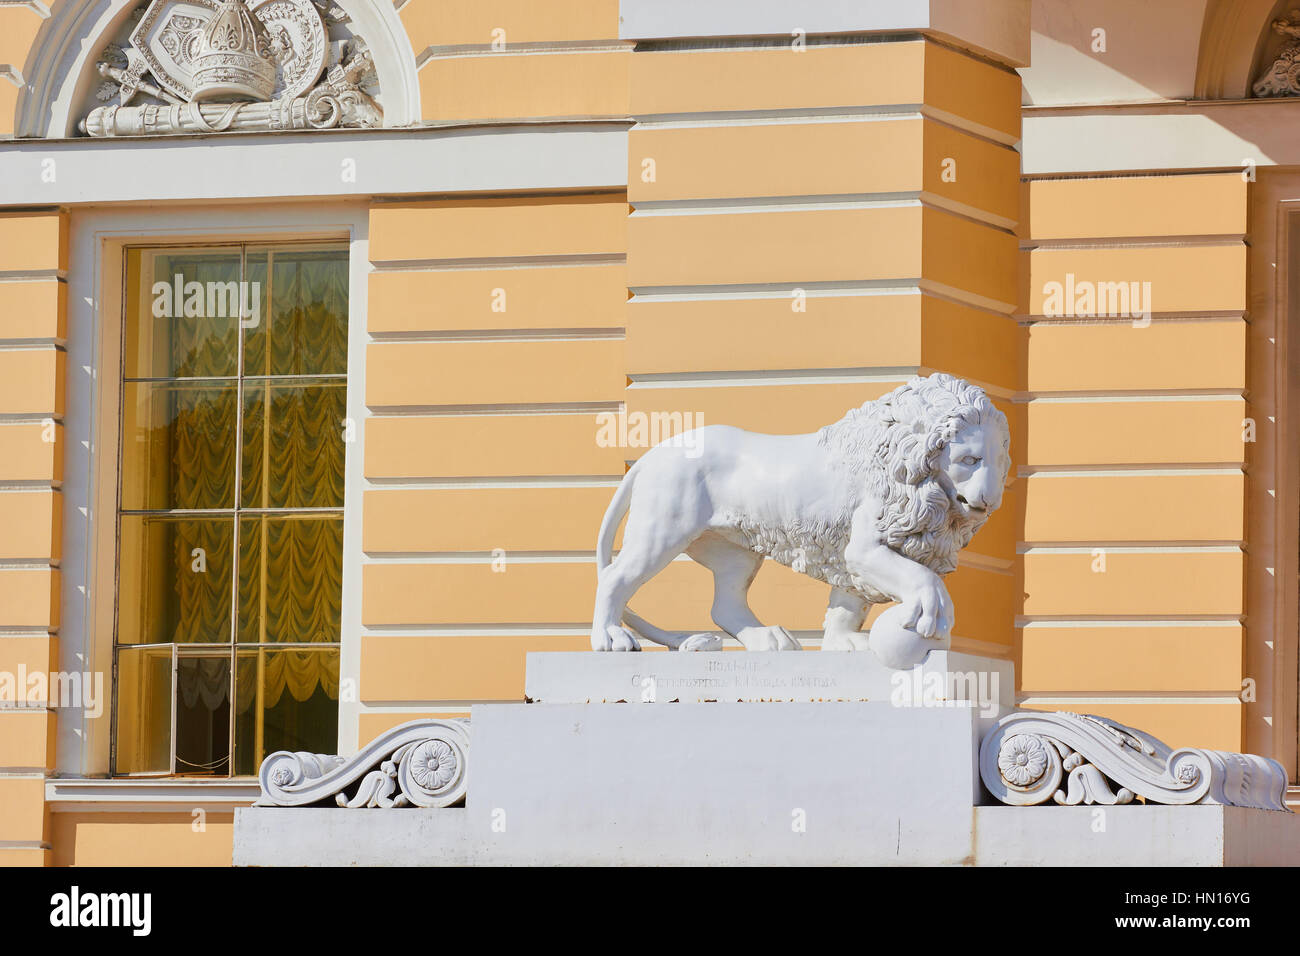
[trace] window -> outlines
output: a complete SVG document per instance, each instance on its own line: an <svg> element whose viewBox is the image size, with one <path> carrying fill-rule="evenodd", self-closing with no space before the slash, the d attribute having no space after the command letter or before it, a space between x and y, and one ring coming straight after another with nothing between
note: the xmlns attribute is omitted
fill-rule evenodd
<svg viewBox="0 0 1300 956"><path fill-rule="evenodd" d="M117 531L114 774L255 775L264 755L277 750L336 752L341 617L348 278L347 243L128 248L126 260Z"/></svg>

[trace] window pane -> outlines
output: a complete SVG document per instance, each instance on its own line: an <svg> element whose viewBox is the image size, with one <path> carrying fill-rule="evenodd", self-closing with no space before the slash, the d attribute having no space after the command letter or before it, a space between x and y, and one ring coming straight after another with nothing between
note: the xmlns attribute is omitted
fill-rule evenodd
<svg viewBox="0 0 1300 956"><path fill-rule="evenodd" d="M254 775L266 755L281 750L331 754L337 752L337 724L340 651L336 648L318 650L242 649L238 652L236 698L235 775Z"/></svg>
<svg viewBox="0 0 1300 956"><path fill-rule="evenodd" d="M237 373L237 334L242 296L240 250L236 247L220 249L128 250L127 313L124 374L126 378L150 378L232 376Z"/></svg>
<svg viewBox="0 0 1300 956"><path fill-rule="evenodd" d="M128 510L200 509L233 508L235 461L237 390L235 384L191 383L155 384L125 383L123 397L122 508Z"/></svg>
<svg viewBox="0 0 1300 956"><path fill-rule="evenodd" d="M258 283L270 308L245 330L245 375L340 374L347 370L348 251L346 247L328 249L250 250L247 257L249 281Z"/></svg>
<svg viewBox="0 0 1300 956"><path fill-rule="evenodd" d="M120 527L118 644L187 643L226 643L230 642L232 573L233 519L229 517L202 518L146 515L123 515Z"/></svg>
<svg viewBox="0 0 1300 956"><path fill-rule="evenodd" d="M183 655L178 658L177 667L175 750L177 772L189 775L229 775L230 729L231 655L227 652L220 655Z"/></svg>
<svg viewBox="0 0 1300 956"><path fill-rule="evenodd" d="M139 647L119 649L117 659L117 716L115 770L119 773L169 772L171 747L172 648Z"/></svg>
<svg viewBox="0 0 1300 956"><path fill-rule="evenodd" d="M240 519L240 602L239 639L240 643L324 643L341 641L342 516L245 516Z"/></svg>
<svg viewBox="0 0 1300 956"><path fill-rule="evenodd" d="M264 755L277 749L337 751L338 677L340 650L344 461L343 422L346 412L348 244L314 242L281 245L127 250L117 605L118 682L115 772L173 772L185 775L255 774Z"/></svg>
<svg viewBox="0 0 1300 956"><path fill-rule="evenodd" d="M342 380L276 382L272 380L251 380L244 385L244 409L241 506L247 508L316 508L343 507L344 461L343 422L346 414L346 383Z"/></svg>

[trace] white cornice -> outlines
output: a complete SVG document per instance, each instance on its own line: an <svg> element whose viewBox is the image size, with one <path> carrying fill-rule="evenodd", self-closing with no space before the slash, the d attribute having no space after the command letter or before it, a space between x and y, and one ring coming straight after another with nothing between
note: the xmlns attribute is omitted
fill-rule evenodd
<svg viewBox="0 0 1300 956"><path fill-rule="evenodd" d="M894 34L902 32L924 32L1016 67L1029 62L1030 0L802 0L798 4L782 0L620 0L620 39L638 41L713 38L814 36L828 34Z"/></svg>
<svg viewBox="0 0 1300 956"><path fill-rule="evenodd" d="M0 206L61 205L119 203L222 202L275 199L365 199L373 196L400 197L465 192L624 188L627 176L627 126L624 122L574 122L551 124L480 124L401 130L340 130L317 133L233 133L111 139L17 140L0 149Z"/></svg>

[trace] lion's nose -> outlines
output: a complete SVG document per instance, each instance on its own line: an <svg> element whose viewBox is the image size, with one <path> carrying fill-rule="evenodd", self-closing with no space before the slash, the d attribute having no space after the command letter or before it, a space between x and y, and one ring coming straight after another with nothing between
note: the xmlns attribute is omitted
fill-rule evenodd
<svg viewBox="0 0 1300 956"><path fill-rule="evenodd" d="M960 502L972 510L978 511L982 511L986 510L985 506L982 500L977 502L968 501L964 496L959 494L957 497Z"/></svg>

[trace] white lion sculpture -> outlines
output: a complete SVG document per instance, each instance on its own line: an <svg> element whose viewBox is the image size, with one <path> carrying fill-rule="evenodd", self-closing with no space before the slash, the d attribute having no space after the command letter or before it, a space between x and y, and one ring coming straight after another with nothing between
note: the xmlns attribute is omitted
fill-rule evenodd
<svg viewBox="0 0 1300 956"><path fill-rule="evenodd" d="M916 378L813 434L782 436L752 433L729 426L709 426L652 447L626 474L603 519L597 547L598 583L591 639L595 651L639 651L635 634L679 650L719 650L718 635L663 631L631 612L626 605L637 590L683 552L714 573L713 621L750 651L799 650L799 644L785 628L761 624L747 604L747 592L766 556L832 586L822 650L872 650L888 667L907 668L921 662L930 650L949 647L954 607L941 578L956 568L957 556L1000 503L1010 464L1008 422L980 388L945 373ZM899 602L876 620L867 639L859 633L871 604ZM625 514L628 518L620 553L611 560L616 531Z"/></svg>

